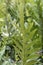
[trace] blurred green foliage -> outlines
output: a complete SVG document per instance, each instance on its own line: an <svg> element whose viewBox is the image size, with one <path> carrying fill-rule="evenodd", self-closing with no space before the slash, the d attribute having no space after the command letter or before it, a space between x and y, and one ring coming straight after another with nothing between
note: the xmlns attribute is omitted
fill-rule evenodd
<svg viewBox="0 0 43 65"><path fill-rule="evenodd" d="M43 0L0 0L0 65L43 65Z"/></svg>

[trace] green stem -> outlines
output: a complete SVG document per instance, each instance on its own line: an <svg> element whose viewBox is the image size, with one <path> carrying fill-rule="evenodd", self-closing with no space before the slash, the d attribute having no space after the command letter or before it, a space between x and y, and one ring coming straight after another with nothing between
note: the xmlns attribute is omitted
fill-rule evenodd
<svg viewBox="0 0 43 65"><path fill-rule="evenodd" d="M38 4L38 7L39 19L41 27L41 37L42 49L43 51L43 22L42 11L42 7L40 3L41 3L41 0L39 0L37 6Z"/></svg>
<svg viewBox="0 0 43 65"><path fill-rule="evenodd" d="M20 29L23 35L23 44L22 42L23 45L22 56L21 60L22 58L23 65L25 65L26 61L25 58L25 51L26 53L25 48L25 44L26 42L25 35L24 22L24 11L25 1L23 0L18 0L20 1L16 0L18 5L19 17L20 21ZM18 3L19 3L20 4L18 4Z"/></svg>

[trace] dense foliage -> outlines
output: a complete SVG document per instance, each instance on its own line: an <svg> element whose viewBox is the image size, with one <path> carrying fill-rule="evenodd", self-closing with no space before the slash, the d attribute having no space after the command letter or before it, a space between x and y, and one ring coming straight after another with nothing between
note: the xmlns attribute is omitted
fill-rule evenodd
<svg viewBox="0 0 43 65"><path fill-rule="evenodd" d="M43 65L43 0L0 0L0 65Z"/></svg>

